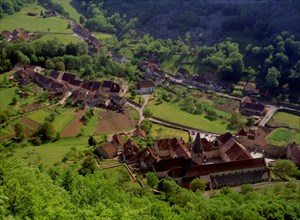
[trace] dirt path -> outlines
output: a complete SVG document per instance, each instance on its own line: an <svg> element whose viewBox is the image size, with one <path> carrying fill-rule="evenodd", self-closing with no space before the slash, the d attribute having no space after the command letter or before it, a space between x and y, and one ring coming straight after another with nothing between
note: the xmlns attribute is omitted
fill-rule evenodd
<svg viewBox="0 0 300 220"><path fill-rule="evenodd" d="M85 114L86 110L81 110L76 113L76 117L62 130L60 134L62 138L63 137L76 137L80 130L83 125L83 124L80 120L83 115Z"/></svg>
<svg viewBox="0 0 300 220"><path fill-rule="evenodd" d="M280 184L280 185L284 185L288 183L289 182L285 182L281 181L282 182L269 182L254 184L252 185L255 191L261 189L266 188ZM221 189L216 189L218 190L214 190L206 191L204 192L204 196L208 198L209 197L212 195L210 194L219 193ZM237 186L235 187L231 187L231 189L235 192L241 193L239 192L243 191L241 190L241 186ZM300 181L298 180L296 181L294 181L294 183L299 185L300 187Z"/></svg>

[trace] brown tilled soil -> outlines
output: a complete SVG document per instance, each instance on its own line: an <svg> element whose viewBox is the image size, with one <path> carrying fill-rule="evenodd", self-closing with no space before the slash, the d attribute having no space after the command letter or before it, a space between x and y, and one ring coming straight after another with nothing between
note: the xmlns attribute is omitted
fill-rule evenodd
<svg viewBox="0 0 300 220"><path fill-rule="evenodd" d="M230 103L222 105L218 104L214 106L219 110L224 111L230 113L234 112L239 109L239 102L234 100L231 100Z"/></svg>
<svg viewBox="0 0 300 220"><path fill-rule="evenodd" d="M28 127L34 130L35 128L36 130L39 126L39 122L38 124L37 122L25 117L24 117L20 119L20 122L27 126Z"/></svg>
<svg viewBox="0 0 300 220"><path fill-rule="evenodd" d="M83 125L83 124L80 120L83 115L85 114L86 110L81 110L73 114L76 114L76 116L60 133L61 137L76 137L80 130Z"/></svg>
<svg viewBox="0 0 300 220"><path fill-rule="evenodd" d="M134 121L131 118L128 111L125 111L125 114L120 113L106 112L102 112L100 113L100 117L102 118L98 123L96 129L94 133L94 135L97 135L103 133L110 133L127 130L134 127L135 125Z"/></svg>
<svg viewBox="0 0 300 220"><path fill-rule="evenodd" d="M26 106L21 109L25 111L25 112L32 111L39 109L41 106L40 104L34 103L36 104L31 104Z"/></svg>

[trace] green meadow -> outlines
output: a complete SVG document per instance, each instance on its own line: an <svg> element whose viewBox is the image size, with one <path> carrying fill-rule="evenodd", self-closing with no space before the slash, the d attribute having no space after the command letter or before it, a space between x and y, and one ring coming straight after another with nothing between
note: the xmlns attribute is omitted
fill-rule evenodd
<svg viewBox="0 0 300 220"><path fill-rule="evenodd" d="M268 143L274 145L279 146L283 146L283 147L290 143L294 141L300 144L300 133L290 129L283 128L279 128L274 130L267 136L267 139Z"/></svg>
<svg viewBox="0 0 300 220"><path fill-rule="evenodd" d="M66 19L56 17L44 18L40 17L40 12L46 10L42 6L33 4L26 7L22 8L21 11L16 13L12 15L5 15L0 21L0 29L1 33L4 30L12 31L17 28L23 28L28 31L33 32L41 32L64 33L72 33L71 29L67 28L69 23ZM38 16L28 16L27 13L29 12L34 12L38 14Z"/></svg>
<svg viewBox="0 0 300 220"><path fill-rule="evenodd" d="M289 128L300 129L300 116L299 116L292 114L284 112L276 112L274 116L273 117L274 120L280 122L288 124Z"/></svg>
<svg viewBox="0 0 300 220"><path fill-rule="evenodd" d="M81 39L75 35L70 33L71 34L58 34L48 33L35 40L36 41L43 41L54 40L62 42L63 44L67 44L72 42L73 43L77 43L81 41Z"/></svg>
<svg viewBox="0 0 300 220"><path fill-rule="evenodd" d="M148 104L147 108L148 108L153 112L153 116L160 118L167 121L172 122L204 131L209 132L216 133L220 133L218 134L224 133L228 130L227 127L227 122L223 120L219 119L212 121L208 120L205 116L205 114L197 115L191 114L187 112L180 110L180 107L175 103L169 103L163 102L162 104L156 105L154 101L152 101Z"/></svg>

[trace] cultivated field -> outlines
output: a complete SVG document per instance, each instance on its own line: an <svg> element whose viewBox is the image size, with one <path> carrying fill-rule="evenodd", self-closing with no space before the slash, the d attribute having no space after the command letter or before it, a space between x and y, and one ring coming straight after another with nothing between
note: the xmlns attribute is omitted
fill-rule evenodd
<svg viewBox="0 0 300 220"><path fill-rule="evenodd" d="M106 111L107 112L100 112L99 114L101 119L98 123L95 131L94 134L95 135L106 133L113 133L119 131L125 131L134 128L135 124L131 118L129 112L125 110L125 114Z"/></svg>
<svg viewBox="0 0 300 220"><path fill-rule="evenodd" d="M61 137L76 137L80 130L83 125L83 124L80 120L83 115L85 114L86 110L81 110L75 113L75 117L71 122L67 124L61 132L61 134L60 132Z"/></svg>
<svg viewBox="0 0 300 220"><path fill-rule="evenodd" d="M54 129L58 132L60 132L76 117L74 113L75 111L75 109L73 108L71 109L62 109L59 115L56 116L52 124L53 124Z"/></svg>
<svg viewBox="0 0 300 220"><path fill-rule="evenodd" d="M274 130L267 136L267 139L268 143L273 145L280 146L286 146L287 144L292 142L295 141L299 144L300 144L300 133L290 129L283 128L279 128Z"/></svg>
<svg viewBox="0 0 300 220"><path fill-rule="evenodd" d="M174 129L162 126L157 124L153 124L150 134L154 139L175 138L173 137L182 137L185 142L189 141L189 136L187 132L185 131Z"/></svg>
<svg viewBox="0 0 300 220"><path fill-rule="evenodd" d="M37 129L38 128L40 124L35 121L30 119L26 117L24 117L19 120L22 124L28 128L32 129L33 130Z"/></svg>
<svg viewBox="0 0 300 220"><path fill-rule="evenodd" d="M40 110L26 116L27 118L37 122L40 124L44 123L45 122L45 118L49 116L51 113L49 111L45 110Z"/></svg>
<svg viewBox="0 0 300 220"><path fill-rule="evenodd" d="M42 6L34 4L31 5L29 5L26 7L21 9L21 11L16 13L12 15L5 15L1 20L0 31L2 32L4 30L12 31L16 28L20 28L21 27L25 29L26 30L33 32L41 32L64 33L72 33L72 30L67 28L69 22L65 19L60 18L56 17L44 18L40 17L40 12L45 10ZM33 12L38 14L39 15L34 17L32 16L28 16L27 13L29 12Z"/></svg>

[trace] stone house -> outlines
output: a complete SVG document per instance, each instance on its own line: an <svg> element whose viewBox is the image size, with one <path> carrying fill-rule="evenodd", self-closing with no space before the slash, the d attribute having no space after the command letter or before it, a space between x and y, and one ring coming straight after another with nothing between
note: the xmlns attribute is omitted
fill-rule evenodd
<svg viewBox="0 0 300 220"><path fill-rule="evenodd" d="M152 94L155 90L155 83L151 80L145 80L143 81L139 81L141 82L137 83L136 88L136 92L139 94Z"/></svg>

